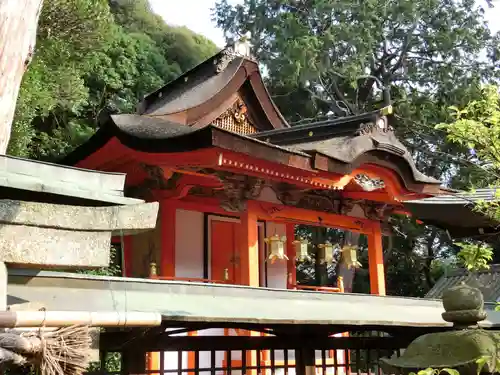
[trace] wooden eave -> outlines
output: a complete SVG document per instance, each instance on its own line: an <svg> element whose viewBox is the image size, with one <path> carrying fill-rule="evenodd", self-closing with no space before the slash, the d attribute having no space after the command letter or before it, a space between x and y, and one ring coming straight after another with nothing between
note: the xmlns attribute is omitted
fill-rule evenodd
<svg viewBox="0 0 500 375"><path fill-rule="evenodd" d="M364 163L374 165L370 166L393 180L398 189L391 192L396 197L411 196L415 199L440 193L439 182L434 180L422 181L415 180L415 172L407 159L391 155L386 149L378 150L379 155L357 148L363 152L354 156L351 163L333 157L320 151L301 150L300 145L282 146L263 141L261 136L252 137L234 133L211 125L207 125L199 129L154 118L136 115L117 115L109 117L98 132L85 144L81 146L63 160L64 164L98 169L123 155L128 154L130 160L168 165L189 165L188 160L198 152L212 150L211 159L204 156L195 161L189 162L202 167L210 167L280 180L290 174L291 181L300 186L304 184L324 188L329 185L316 182L315 176L333 181L351 173ZM252 168L260 163L261 168ZM329 188L337 188L332 183ZM284 131L290 134L291 128ZM390 157L394 159L392 163Z"/></svg>
<svg viewBox="0 0 500 375"><path fill-rule="evenodd" d="M420 193L433 195L441 193L440 182L419 172L409 153L402 143L396 137L388 124L389 119L379 111L374 112L300 125L285 129L275 130L254 134L252 137L283 146L293 150L299 150L307 153L313 157L312 168L342 175L348 174L362 166L373 165L377 172L391 171L400 178L401 182L408 190ZM380 121L386 125L384 129L375 125Z"/></svg>
<svg viewBox="0 0 500 375"><path fill-rule="evenodd" d="M200 128L213 121L215 111L215 116L219 115L226 109L228 102L237 94L241 97L252 113L258 116L255 122L260 130L267 130L289 128L288 124L272 100L263 82L257 62L248 58L237 55L226 49L144 98L138 107L138 113L145 116L158 117L172 120Z"/></svg>
<svg viewBox="0 0 500 375"><path fill-rule="evenodd" d="M125 197L123 191L125 183L125 175L120 173L109 173L58 165L41 161L29 160L0 154L0 199L53 203L78 206L93 206L132 205L143 202L139 200Z"/></svg>
<svg viewBox="0 0 500 375"><path fill-rule="evenodd" d="M425 199L408 201L404 203L404 207L408 211L416 218L429 225L432 225L447 231L452 238L464 238L469 237L482 238L486 240L496 238L500 232L500 223L492 218L474 209L475 205L479 202L493 202L497 200L497 188L486 188L484 189L478 189L474 192L457 192Z"/></svg>
<svg viewBox="0 0 500 375"><path fill-rule="evenodd" d="M108 277L45 271L34 272L23 270L10 269L8 283L8 305L20 300L43 303L48 310L74 310L113 311L118 308L122 311L160 312L170 327L181 327L189 323L210 323L215 327L223 327L232 323L249 324L270 328L281 325L303 326L310 329L319 328L323 330L337 326L350 330L362 327L376 327L382 330L400 326L408 330L425 327L446 329L452 325L441 319L442 303L437 300L356 294L332 293L262 288L234 285L203 284L191 282L165 281L116 277ZM482 327L490 327L498 324L498 317L494 314L482 323ZM331 305L339 307L332 310ZM310 309L303 309L306 304Z"/></svg>

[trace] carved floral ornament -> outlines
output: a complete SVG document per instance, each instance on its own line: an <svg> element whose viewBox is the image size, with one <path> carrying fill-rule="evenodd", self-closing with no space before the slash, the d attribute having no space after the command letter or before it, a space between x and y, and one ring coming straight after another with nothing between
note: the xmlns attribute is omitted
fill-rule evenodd
<svg viewBox="0 0 500 375"><path fill-rule="evenodd" d="M244 124L247 119L246 115L247 111L247 108L243 101L239 98L238 98L233 105L229 108L220 116L221 118L230 117L238 124Z"/></svg>
<svg viewBox="0 0 500 375"><path fill-rule="evenodd" d="M213 123L217 127L236 133L243 134L253 134L257 132L257 128L253 125L249 119L248 114L248 109L246 105L241 98L237 98L235 102L218 117Z"/></svg>

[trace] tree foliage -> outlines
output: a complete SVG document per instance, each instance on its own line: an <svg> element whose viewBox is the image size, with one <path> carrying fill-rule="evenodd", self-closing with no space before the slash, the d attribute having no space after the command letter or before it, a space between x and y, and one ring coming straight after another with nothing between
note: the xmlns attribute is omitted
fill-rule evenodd
<svg viewBox="0 0 500 375"><path fill-rule="evenodd" d="M437 89L452 91L461 83L469 85L490 77L494 71L489 63L476 58L485 47L490 51L494 50L493 38L483 19L484 10L472 0L428 0L420 2L383 0L357 1L345 1L313 0L307 1L285 0L246 0L243 5L232 6L225 0L217 2L214 18L230 38L248 31L252 32L253 51L260 61L266 65L272 85L288 90L301 89L309 94L300 96L305 103L313 99L314 107L306 106L308 113L300 113L301 108L296 106L295 113L287 113L290 119L299 119L304 115L311 114L315 117L332 111L338 115L370 109L380 98L379 93L383 87L392 87L393 95L398 99L403 99L408 95L433 92Z"/></svg>
<svg viewBox="0 0 500 375"><path fill-rule="evenodd" d="M483 4L472 0L428 0L417 2L406 0L370 0L366 1L328 0L246 0L240 5L232 5L226 0L219 0L214 10L214 19L225 32L228 39L234 39L250 31L254 54L266 68L271 95L288 120L294 124L313 119L343 116L379 108L390 96L396 112L392 125L413 156L417 166L422 172L439 179L449 186L462 189L473 179L482 175L467 149L449 140L445 129L435 128L434 124L452 121L449 105L463 106L480 97L482 84L499 82L499 36L492 34L484 18ZM423 295L433 284L443 267L438 260L458 251L442 231L421 225L410 219L393 218L392 223L394 235L387 242L385 259L389 294ZM358 272L354 284L367 285L363 272Z"/></svg>
<svg viewBox="0 0 500 375"><path fill-rule="evenodd" d="M482 89L480 97L467 103L462 109L454 105L449 107L452 118L452 122L437 124L436 128L446 131L448 140L461 146L469 153L471 162L478 170L482 172L478 177L471 179L471 186L480 187L484 187L490 184L497 186L500 182L500 95L497 86L487 86ZM491 209L497 205L493 204L488 207ZM500 212L496 216L500 218Z"/></svg>
<svg viewBox="0 0 500 375"><path fill-rule="evenodd" d="M214 53L216 48L213 43L187 29L167 26L159 16L152 13L146 0L76 0L53 0L44 2L40 18L37 43L34 59L24 78L18 102L9 153L14 155L49 160L57 159L84 141L95 131L99 114L104 110L114 113L134 111L137 103L144 95L158 88Z"/></svg>

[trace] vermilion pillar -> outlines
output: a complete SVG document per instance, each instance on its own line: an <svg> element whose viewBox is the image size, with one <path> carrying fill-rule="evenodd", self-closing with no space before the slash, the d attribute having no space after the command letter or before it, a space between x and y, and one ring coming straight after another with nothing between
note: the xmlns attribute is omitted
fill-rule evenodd
<svg viewBox="0 0 500 375"><path fill-rule="evenodd" d="M159 275L161 277L175 277L175 244L176 222L176 207L173 201L166 199L160 200L160 208L159 223L157 223L161 229L161 251ZM163 352L152 352L146 354L146 369L149 371L160 371L160 357L166 354ZM158 375L160 374L155 372L150 375Z"/></svg>
<svg viewBox="0 0 500 375"><path fill-rule="evenodd" d="M368 235L368 245L369 267L370 289L371 294L382 295L386 295L384 263L383 254L382 235L381 226L379 222L374 223L372 233Z"/></svg>
<svg viewBox="0 0 500 375"><path fill-rule="evenodd" d="M259 262L257 214L252 202L248 202L247 209L240 217L241 222L240 227L239 245L240 257L240 282L242 285L246 285L258 287L260 285L259 278Z"/></svg>
<svg viewBox="0 0 500 375"><path fill-rule="evenodd" d="M167 199L165 199L160 201L160 221L159 225L161 226L161 260L160 275L162 276L175 277L175 244L176 222L176 207L173 202Z"/></svg>
<svg viewBox="0 0 500 375"><path fill-rule="evenodd" d="M247 202L247 209L240 217L240 235L239 239L240 263L240 284L258 287L260 286L259 271L259 259L258 236L258 219L256 210L253 202ZM255 351L251 351L246 353L246 361L249 366L257 366L257 356ZM250 336L260 336L259 332L249 331ZM257 371L255 370L250 370L246 372L249 375L256 375Z"/></svg>
<svg viewBox="0 0 500 375"><path fill-rule="evenodd" d="M287 265L287 284L289 289L295 287L296 283L296 269L295 256L296 258L295 248L293 242L295 239L295 225L288 223L286 226L286 236L287 240L286 245L286 254L288 258Z"/></svg>

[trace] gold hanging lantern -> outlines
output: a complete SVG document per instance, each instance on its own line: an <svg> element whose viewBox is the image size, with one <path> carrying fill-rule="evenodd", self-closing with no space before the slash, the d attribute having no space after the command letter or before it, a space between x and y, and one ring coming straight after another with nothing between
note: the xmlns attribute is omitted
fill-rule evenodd
<svg viewBox="0 0 500 375"><path fill-rule="evenodd" d="M286 237L281 237L277 234L272 236L264 239L264 241L269 247L269 254L268 258L273 264L277 260L289 260L285 253L285 249Z"/></svg>
<svg viewBox="0 0 500 375"><path fill-rule="evenodd" d="M158 276L157 269L157 264L155 262L151 262L150 265L150 278L154 278Z"/></svg>
<svg viewBox="0 0 500 375"><path fill-rule="evenodd" d="M320 251L320 262L323 263L330 264L334 263L334 245L332 244L328 241L327 241L323 244L319 244L318 247Z"/></svg>
<svg viewBox="0 0 500 375"><path fill-rule="evenodd" d="M342 255L341 260L342 258L342 263L346 265L348 269L355 268L359 268L363 265L357 260L357 246L349 245L345 245L342 249L341 251Z"/></svg>
<svg viewBox="0 0 500 375"><path fill-rule="evenodd" d="M302 237L299 237L291 243L295 246L296 257L296 261L311 261L311 257L308 253L308 249L309 243L307 239L303 239Z"/></svg>

